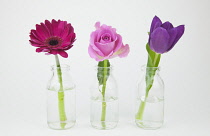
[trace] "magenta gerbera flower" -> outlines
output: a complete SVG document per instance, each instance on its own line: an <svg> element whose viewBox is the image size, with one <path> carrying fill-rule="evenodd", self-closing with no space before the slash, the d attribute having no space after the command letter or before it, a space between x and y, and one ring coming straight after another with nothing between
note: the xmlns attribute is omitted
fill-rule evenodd
<svg viewBox="0 0 210 136"><path fill-rule="evenodd" d="M36 50L36 52L46 52L46 55L52 54L56 55L58 54L67 59L68 55L65 51L69 49L73 46L72 44L74 43L76 35L74 32L74 29L69 22L68 24L67 21L63 21L59 20L57 21L53 19L51 22L47 20L45 20L45 23L37 24L36 25L36 29L34 30L32 29L30 33L30 40L29 40L32 46L38 47Z"/></svg>

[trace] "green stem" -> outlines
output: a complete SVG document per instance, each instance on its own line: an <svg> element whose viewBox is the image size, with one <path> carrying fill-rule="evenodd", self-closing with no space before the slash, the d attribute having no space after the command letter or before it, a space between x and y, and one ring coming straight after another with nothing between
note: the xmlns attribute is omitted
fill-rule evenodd
<svg viewBox="0 0 210 136"><path fill-rule="evenodd" d="M56 64L57 68L57 72L58 78L60 84L60 88L58 92L58 101L59 115L61 123L60 124L61 128L64 129L66 124L67 123L63 123L67 120L65 111L64 96L64 92L63 88L62 75L60 64L59 59L57 55L55 55Z"/></svg>
<svg viewBox="0 0 210 136"><path fill-rule="evenodd" d="M102 108L101 119L102 127L105 128L106 127L105 123L106 115L106 104L105 100L106 102L105 97L106 84L107 72L107 61L109 60L104 60L103 76L103 80L102 95Z"/></svg>
<svg viewBox="0 0 210 136"><path fill-rule="evenodd" d="M158 67L161 55L154 52L150 50L150 48L147 48L148 54L148 58L147 67L149 67L149 68L148 70L146 67L146 75L145 80L146 82L145 97L143 101L141 101L138 111L136 115L136 120L142 120L143 118L144 111L145 109L146 103L149 93L149 92L153 85L154 79L155 74L157 69L153 69L153 68L152 67ZM148 47L148 45L146 46ZM150 68L151 68L152 68L151 70Z"/></svg>

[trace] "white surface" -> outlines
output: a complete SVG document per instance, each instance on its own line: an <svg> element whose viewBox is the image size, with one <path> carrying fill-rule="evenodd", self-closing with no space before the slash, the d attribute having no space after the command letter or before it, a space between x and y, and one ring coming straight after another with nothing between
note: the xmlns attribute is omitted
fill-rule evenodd
<svg viewBox="0 0 210 136"><path fill-rule="evenodd" d="M0 62L1 62L0 73L0 136L84 136L104 135L115 136L130 135L135 136L139 135L146 136L208 136L210 131L210 74L209 53L210 49L209 40L210 35L209 28L210 20L209 15L210 11L209 7L210 3L208 0L172 0L174 1L165 0L80 0L1 0L0 9L0 38L1 45ZM50 66L55 63L53 56L46 56L42 53L38 54L32 46L28 43L30 29L35 28L35 24L42 22L46 19L53 19L51 18L65 20L72 23L75 29L77 36L77 40L74 47L68 51L70 57L67 59L61 59L62 63L70 64L72 75L77 86L77 125L70 130L62 131L49 130L46 124L46 85L51 73ZM98 63L90 58L87 52L87 48L89 43L89 35L95 28L93 27L96 21L110 25L117 28L117 32L121 34L123 38L123 42L130 45L131 51L128 57L123 59L116 58L111 61L115 68L114 73L115 77L118 82L120 103L120 122L116 129L106 131L102 131L91 128L89 121L89 87L91 79L95 76L94 66ZM135 126L133 114L135 85L140 73L140 66L146 63L147 59L147 54L145 49L145 45L148 39L148 33L151 21L154 15L159 16L163 22L169 20L176 26L182 24L186 24L186 30L184 35L173 50L166 54L162 55L161 63L162 69L162 77L165 82L165 122L164 127L158 130L143 130Z"/></svg>

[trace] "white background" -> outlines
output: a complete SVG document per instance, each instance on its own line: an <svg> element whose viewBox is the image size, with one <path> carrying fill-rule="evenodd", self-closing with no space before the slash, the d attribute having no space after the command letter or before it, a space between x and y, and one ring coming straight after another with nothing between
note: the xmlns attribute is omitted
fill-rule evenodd
<svg viewBox="0 0 210 136"><path fill-rule="evenodd" d="M210 35L209 28L210 20L209 16L210 10L209 8L210 4L209 0L120 0L14 0L1 0L0 5L0 50L1 48L0 60L0 136L92 136L96 135L105 136L120 136L124 135L143 136L208 136L210 132L210 68L209 54L210 48L209 41ZM77 39L72 49L68 51L69 55L67 59L62 58L60 63L65 63L71 65L71 73L77 87L77 124L71 129L63 131L56 131L48 128L46 122L46 85L51 75L50 66L56 63L52 55L47 56L42 53L39 54L35 52L35 48L29 44L29 34L30 30L35 28L35 24L42 22L46 19L59 19L69 21L74 27L77 35ZM89 36L91 32L95 30L94 25L96 21L115 27L118 33L122 35L124 43L130 44L130 53L128 57L123 59L115 58L110 61L114 66L114 74L119 86L120 110L120 121L118 127L112 130L97 130L91 127L89 121L89 88L91 81L95 75L94 66L98 63L89 57L87 50L89 43ZM168 21L172 22L174 26L185 24L186 28L185 34L170 52L162 55L160 64L162 68L160 72L165 83L165 122L163 128L156 130L143 130L137 127L134 122L134 103L136 82L141 72L139 68L147 62L147 53L145 49L145 45L148 39L147 31L149 31L151 21L155 14L159 16L163 22Z"/></svg>

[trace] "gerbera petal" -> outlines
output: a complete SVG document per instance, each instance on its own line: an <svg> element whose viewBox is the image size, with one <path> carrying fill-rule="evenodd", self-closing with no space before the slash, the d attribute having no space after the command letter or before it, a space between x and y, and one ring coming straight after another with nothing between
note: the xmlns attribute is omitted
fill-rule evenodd
<svg viewBox="0 0 210 136"><path fill-rule="evenodd" d="M57 21L53 19L52 22L52 26L53 36L57 36L57 35L58 22Z"/></svg>
<svg viewBox="0 0 210 136"><path fill-rule="evenodd" d="M36 52L40 53L38 52L47 52L51 51L47 48L41 47L42 48L38 48L37 47Z"/></svg>
<svg viewBox="0 0 210 136"><path fill-rule="evenodd" d="M65 58L69 57L68 56L68 54L64 51L60 50L59 49L58 54Z"/></svg>
<svg viewBox="0 0 210 136"><path fill-rule="evenodd" d="M74 45L69 45L64 48L62 49L64 50L68 50L72 48L73 46Z"/></svg>
<svg viewBox="0 0 210 136"><path fill-rule="evenodd" d="M58 25L57 33L60 38L61 36L63 31L64 31L66 23L66 21L60 21Z"/></svg>
<svg viewBox="0 0 210 136"><path fill-rule="evenodd" d="M75 40L75 36L76 38L75 33L71 33L62 41L65 42L71 42L71 45Z"/></svg>
<svg viewBox="0 0 210 136"><path fill-rule="evenodd" d="M42 38L37 34L36 30L31 30L31 33L30 34L34 36L34 38L35 36L37 40L38 38L38 40L43 42Z"/></svg>
<svg viewBox="0 0 210 136"><path fill-rule="evenodd" d="M51 51L47 53L49 53L55 55L59 54L58 53L58 50L49 50Z"/></svg>
<svg viewBox="0 0 210 136"><path fill-rule="evenodd" d="M43 42L38 39L32 34L30 36L31 40L29 41L33 41L35 43L39 44L43 44Z"/></svg>
<svg viewBox="0 0 210 136"><path fill-rule="evenodd" d="M47 27L44 23L41 23L42 30L48 38L49 37L51 36L49 31Z"/></svg>
<svg viewBox="0 0 210 136"><path fill-rule="evenodd" d="M42 44L39 44L31 40L28 41L30 42L32 46L38 47L42 47L46 45Z"/></svg>
<svg viewBox="0 0 210 136"><path fill-rule="evenodd" d="M45 24L48 29L49 33L50 31L50 36L53 36L52 26L50 21L46 20L45 19Z"/></svg>
<svg viewBox="0 0 210 136"><path fill-rule="evenodd" d="M69 24L68 23L65 27L65 28L61 35L62 38L65 39L71 31L70 30L72 26Z"/></svg>
<svg viewBox="0 0 210 136"><path fill-rule="evenodd" d="M42 40L43 41L48 38L47 34L44 32L40 24L39 26L37 23L36 28L36 32L37 34Z"/></svg>

